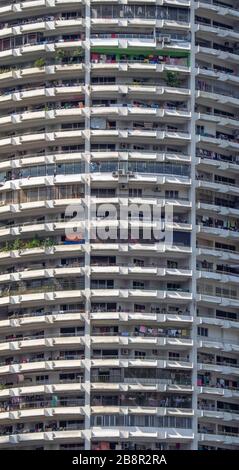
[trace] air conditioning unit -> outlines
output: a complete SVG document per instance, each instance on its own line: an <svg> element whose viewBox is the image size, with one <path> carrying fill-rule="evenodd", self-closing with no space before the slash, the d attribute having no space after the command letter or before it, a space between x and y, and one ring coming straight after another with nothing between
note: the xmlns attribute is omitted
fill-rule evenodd
<svg viewBox="0 0 239 470"><path fill-rule="evenodd" d="M125 172L123 169L120 169L118 173L119 173L120 176L122 176L126 173Z"/></svg>
<svg viewBox="0 0 239 470"><path fill-rule="evenodd" d="M121 355L129 355L129 349L122 349L121 353L123 354Z"/></svg>
<svg viewBox="0 0 239 470"><path fill-rule="evenodd" d="M128 188L127 187L126 184L121 184L119 187L119 188L124 190Z"/></svg>
<svg viewBox="0 0 239 470"><path fill-rule="evenodd" d="M120 146L120 150L125 149L127 149L127 144L122 143Z"/></svg>
<svg viewBox="0 0 239 470"><path fill-rule="evenodd" d="M169 36L163 36L162 39L163 42L166 43L170 43L171 41L171 37Z"/></svg>
<svg viewBox="0 0 239 470"><path fill-rule="evenodd" d="M112 176L115 177L119 176L118 175L118 173L119 172L116 171L112 172Z"/></svg>

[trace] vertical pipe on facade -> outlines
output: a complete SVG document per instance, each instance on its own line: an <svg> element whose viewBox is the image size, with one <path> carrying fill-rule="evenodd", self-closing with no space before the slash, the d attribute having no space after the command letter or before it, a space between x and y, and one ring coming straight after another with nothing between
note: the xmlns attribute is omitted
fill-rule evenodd
<svg viewBox="0 0 239 470"><path fill-rule="evenodd" d="M192 330L192 336L193 344L191 354L191 359L193 364L192 375L192 384L193 388L192 397L192 408L194 412L192 423L194 437L192 443L192 450L197 450L198 446L198 430L197 407L197 322L197 304L196 299L197 295L196 274L196 126L195 103L195 16L194 1L191 1L190 10L191 42L190 79L191 101L191 116L190 127L191 141L190 145L191 165L191 192L190 197L192 206L191 211L191 221L192 225L191 240L191 247L192 251L191 256L191 260L192 280L191 285L192 301L190 309L191 316L193 317Z"/></svg>
<svg viewBox="0 0 239 470"><path fill-rule="evenodd" d="M85 221L86 225L85 230L85 449L89 450L91 446L91 430L90 432L91 422L90 392L91 384L91 331L90 312L91 308L90 287L90 238L91 210L90 200L91 202L90 165L90 85L90 23L91 19L90 12L90 0L85 0L85 114L85 177Z"/></svg>

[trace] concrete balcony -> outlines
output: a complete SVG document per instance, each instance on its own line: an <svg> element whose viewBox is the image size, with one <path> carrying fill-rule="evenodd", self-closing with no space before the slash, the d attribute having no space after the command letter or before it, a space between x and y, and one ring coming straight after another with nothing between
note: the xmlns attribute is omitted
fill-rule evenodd
<svg viewBox="0 0 239 470"><path fill-rule="evenodd" d="M197 389L197 393L201 395L205 395L208 398L214 397L217 398L222 398L220 397L227 398L239 398L239 391L237 390L225 388L219 388L215 386L212 386L208 387L198 387Z"/></svg>
<svg viewBox="0 0 239 470"><path fill-rule="evenodd" d="M27 396L31 396L35 394L45 395L49 396L49 394L59 393L63 392L76 392L74 393L84 392L84 384L83 380L78 383L71 381L63 383L55 383L53 378L48 384L42 385L28 385L24 383L17 387L13 385L7 387L0 390L0 398L23 397Z"/></svg>
<svg viewBox="0 0 239 470"><path fill-rule="evenodd" d="M84 49L84 41L80 40L60 42L53 38L51 41L40 43L41 42L30 44L26 44L19 47L11 48L5 50L0 52L0 63L6 64L6 60L8 63L14 61L16 57L24 58L29 55L34 57L35 54L44 53L42 54L53 53L59 49L69 49L78 47Z"/></svg>
<svg viewBox="0 0 239 470"><path fill-rule="evenodd" d="M40 88L37 89L32 87L28 89L23 89L23 90L0 95L0 107L4 109L5 107L21 105L29 103L31 106L36 100L40 100L41 102L48 101L48 99L53 99L57 97L59 99L67 97L72 97L72 94L77 95L79 94L79 101L85 88L81 85L69 86L65 86L60 86ZM29 112L21 114L11 114L11 116L7 115L5 119L1 118L3 124L7 123L6 118L8 117L14 122L16 121L20 123L23 121L28 119L30 113L38 119L38 114L35 112ZM56 110L45 111L45 118L52 118L53 113L56 113L57 109L56 106ZM42 112L44 113L44 109Z"/></svg>
<svg viewBox="0 0 239 470"><path fill-rule="evenodd" d="M0 162L0 168L2 171L7 170L11 170L19 171L21 168L24 169L30 166L40 165L43 164L54 165L54 163L83 162L85 159L85 152L80 152L64 153L65 152L59 153L52 153L50 152L46 154L30 154L25 156L27 157L19 158L18 156L14 157L10 160L4 160ZM185 160L187 158L185 155ZM11 180L11 177L8 178Z"/></svg>
<svg viewBox="0 0 239 470"><path fill-rule="evenodd" d="M113 413L128 415L133 414L139 415L169 416L191 417L194 415L194 411L189 409L179 408L170 408L172 407L165 408L161 408L154 406L115 406L106 405L102 406L91 406L91 414L98 414L103 415ZM0 416L1 419L1 413Z"/></svg>
<svg viewBox="0 0 239 470"><path fill-rule="evenodd" d="M190 50L190 44L189 39L185 38L185 40L181 39L176 39L172 38L168 43L164 42L163 37L158 36L157 38L150 34L141 34L140 38L137 34L118 34L113 35L109 33L105 34L98 33L100 34L92 34L90 44L92 48L97 47L104 47L125 48L123 49L132 48L146 48L155 49L155 50L159 47L164 49L188 51Z"/></svg>
<svg viewBox="0 0 239 470"><path fill-rule="evenodd" d="M113 118L121 117L124 118L131 118L145 119L146 117L150 120L154 121L154 118L161 118L163 123L163 121L167 122L170 117L176 123L184 122L191 118L191 112L178 109L167 109L152 107L152 108L132 106L125 106L105 107L91 108L91 113L92 117L97 116L105 116Z"/></svg>
<svg viewBox="0 0 239 470"><path fill-rule="evenodd" d="M169 29L172 28L178 30L188 30L190 26L189 22L184 21L170 20L164 19L164 20L144 18L139 18L141 17L135 18L105 18L91 18L91 23L92 27L97 26L98 28L102 27L103 29L107 24L107 31L113 26L119 26L123 29L129 27L137 27L141 28L148 27L164 29L163 28Z"/></svg>
<svg viewBox="0 0 239 470"><path fill-rule="evenodd" d="M131 440L137 438L143 438L144 440L155 441L163 440L175 442L185 442L193 440L193 434L192 430L187 429L173 428L165 428L158 432L158 428L129 427L125 427L121 429L117 428L94 427L93 425L92 430L92 438L108 440L109 439L115 439L115 438Z"/></svg>
<svg viewBox="0 0 239 470"><path fill-rule="evenodd" d="M84 275L85 271L85 267L75 267L71 266L71 267L52 268L31 270L25 271L21 271L10 274L0 274L0 284L3 282L7 282L11 285L11 281L15 282L19 282L24 280L42 278L57 278L58 276L63 277L61 276L68 278L72 276Z"/></svg>
<svg viewBox="0 0 239 470"><path fill-rule="evenodd" d="M154 299L159 300L166 300L170 299L172 301L183 302L188 301L192 299L192 294L189 292L180 291L154 290L148 290L126 289L92 289L91 294L93 299L103 299L101 298L110 299L127 299L134 300L132 299L150 300Z"/></svg>
<svg viewBox="0 0 239 470"><path fill-rule="evenodd" d="M236 160L231 162L227 162L223 159L223 155L221 161L220 159L216 159L210 158L210 156L207 157L209 158L202 157L198 157L196 164L198 168L198 169L202 169L211 171L217 169L230 173L232 172L236 174L237 174L239 170L239 166Z"/></svg>
<svg viewBox="0 0 239 470"><path fill-rule="evenodd" d="M178 64L171 64L157 63L148 61L132 60L129 59L128 61L118 62L113 61L105 62L91 62L91 70L107 70L111 71L113 70L117 71L130 72L138 71L143 72L147 71L161 73L169 71L177 72L188 75L190 72L190 68L185 65L185 66Z"/></svg>
<svg viewBox="0 0 239 470"><path fill-rule="evenodd" d="M19 25L11 27L11 25L0 30L0 38L29 33L37 31L47 34L49 31L61 34L66 33L70 30L71 33L73 31L78 32L83 29L85 22L82 18L63 20L64 19L45 21L42 17L42 21L38 19L32 21L24 24L19 23ZM1 8L0 13L1 15Z"/></svg>
<svg viewBox="0 0 239 470"><path fill-rule="evenodd" d="M195 7L196 11L197 14L204 13L208 11L212 12L214 14L225 17L226 18L236 20L234 19L239 17L239 13L238 10L234 9L233 4L233 2L227 7L221 4L215 0L202 0L195 3Z"/></svg>
<svg viewBox="0 0 239 470"><path fill-rule="evenodd" d="M215 216L215 214L225 216L230 216L238 217L239 215L239 208L235 207L227 207L220 205L213 204L213 202L199 202L196 204L196 208L201 211L201 210L206 212L207 214L210 213ZM217 228L216 230L219 230L223 237L225 237L225 235L226 231ZM211 227L207 227L207 231L209 234L210 228ZM229 231L228 231L228 236L230 233L230 237L233 232Z"/></svg>
<svg viewBox="0 0 239 470"><path fill-rule="evenodd" d="M234 230L228 230L216 227L208 227L201 224L197 226L197 231L199 234L202 233L207 234L208 238L212 240L216 238L221 238L233 241L236 241L238 237L238 233L237 230L233 231ZM239 253L235 251L234 253L225 251L225 253L223 249L217 249L212 248L210 253L212 256L227 260L238 260L239 258ZM201 248L199 249L204 251L203 253L208 254L206 253L207 251L209 255L209 250ZM201 251L199 252L201 253L203 252Z"/></svg>
<svg viewBox="0 0 239 470"><path fill-rule="evenodd" d="M92 84L92 96L99 94L102 98L104 96L108 96L114 93L117 95L118 93L122 93L130 95L138 95L144 97L144 98L151 97L155 98L156 96L164 99L178 97L182 98L187 97L189 98L191 94L189 88L175 87L165 85L165 86L150 85L133 84L118 84L98 85ZM98 108L93 108L92 111L97 111ZM144 111L148 108L144 107ZM168 112L171 111L169 107ZM185 115L187 112L185 110ZM167 109L164 110L167 111Z"/></svg>
<svg viewBox="0 0 239 470"><path fill-rule="evenodd" d="M114 37L110 34L99 34L98 37L91 37L90 44L92 48L97 47L106 47L123 48L127 49L128 47L141 48L145 48L156 49L156 39L150 34L144 34L142 38L137 37L137 34L133 35L128 34L128 38L125 37L125 35L117 35L120 37Z"/></svg>
<svg viewBox="0 0 239 470"><path fill-rule="evenodd" d="M193 368L193 364L187 361L160 359L155 358L151 357L147 358L147 355L144 359L143 357L139 358L125 358L122 356L119 358L114 358L112 357L107 359L106 355L105 358L91 359L91 367L120 367L127 368L131 367L138 368L142 368L146 367L150 368L171 369L190 370ZM138 382L141 383L141 379L138 379Z"/></svg>
<svg viewBox="0 0 239 470"><path fill-rule="evenodd" d="M130 129L117 129L113 130L109 129L101 130L91 130L91 135L93 139L98 137L105 138L125 138L132 139L130 138L140 139L147 142L147 139L154 139L159 141L163 140L165 144L170 142L175 144L177 143L182 144L186 143L190 141L190 134L186 132L182 131L177 131L173 132L162 130ZM0 146L3 141L4 140L0 139Z"/></svg>
<svg viewBox="0 0 239 470"><path fill-rule="evenodd" d="M234 151L239 149L239 142L237 142L237 139L231 140L233 139L226 139L226 133L224 138L223 135L217 137L216 135L214 136L201 135L196 137L196 141L199 143L205 143L216 147L217 148L225 149L230 151L234 150Z"/></svg>
<svg viewBox="0 0 239 470"><path fill-rule="evenodd" d="M107 197L109 196L101 197L96 197L92 196L91 201L96 204L102 204L106 203L115 204L115 206L119 206L122 202L127 204L146 204L154 206L159 206L163 207L168 206L173 206L176 210L176 208L180 208L191 209L191 202L185 198L186 199L175 199L156 197L152 196L138 197L128 197L122 194L122 196L116 197ZM176 222L172 224L167 224L167 227L179 228L183 230L191 230L191 224L188 224ZM5 234L5 230L4 233L0 228L0 236L2 232Z"/></svg>
<svg viewBox="0 0 239 470"><path fill-rule="evenodd" d="M84 299L84 291L80 290L58 291L50 291L46 289L46 292L32 293L16 295L12 295L4 296L0 298L0 306L7 306L12 304L19 305L21 304L30 306L37 302L39 305L47 301L50 302L62 301L64 299Z"/></svg>
<svg viewBox="0 0 239 470"><path fill-rule="evenodd" d="M1 340L0 345L0 349L1 353L8 352L6 353L22 352L26 352L30 351L39 350L44 351L44 350L52 347L56 348L65 347L70 347L74 346L76 349L80 345L84 346L85 340L84 342L84 337L77 336L73 337L69 336L64 337L63 335L58 337L53 335L51 338L50 336L44 337L40 337L36 339L34 336L30 337L27 336L20 340Z"/></svg>
<svg viewBox="0 0 239 470"><path fill-rule="evenodd" d="M226 51L210 47L196 46L196 58L199 60L208 60L208 59L212 60L212 58L215 58L219 60L226 61L233 64L237 63L238 59L238 55L237 53L233 53L229 51Z"/></svg>
<svg viewBox="0 0 239 470"><path fill-rule="evenodd" d="M55 231L55 235L60 234L67 228L74 227L74 222L52 222L50 221L42 224L40 223L31 223L23 225L17 225L11 228L0 228L0 237L4 237L4 238L18 235L31 234L35 235L37 230L38 235L45 236L51 232ZM58 207L63 207L69 204L74 204L74 201L79 200L70 198L71 199L56 200L52 200L49 208ZM47 209L43 201L38 201L37 204L33 202L31 207L37 209L41 207ZM22 204L22 209L26 211L29 207L27 202L26 204ZM23 277L26 275L28 278L28 274L24 273ZM0 276L0 283L1 281L1 274ZM35 276L35 274L32 275Z"/></svg>
<svg viewBox="0 0 239 470"><path fill-rule="evenodd" d="M187 269L171 269L152 267L133 267L135 266L130 267L129 264L127 267L117 265L119 266L110 266L110 270L112 276L117 275L121 275L125 276L130 275L139 275L145 278L148 277L165 277L174 278L179 276L186 279L192 277L192 271ZM92 274L107 274L109 271L109 266L91 266L90 270ZM1 281L1 275L0 277L0 283Z"/></svg>
<svg viewBox="0 0 239 470"><path fill-rule="evenodd" d="M153 324L161 324L184 325L190 325L193 320L192 316L187 315L165 314L161 314L146 312L92 312L90 315L92 322L92 324L96 324L100 322L100 324L109 323L109 321L124 322L128 324L137 324L142 321L149 322ZM4 319L2 322L7 322ZM0 327L1 323L0 321Z"/></svg>
<svg viewBox="0 0 239 470"><path fill-rule="evenodd" d="M70 359L61 359L48 361L42 360L38 360L22 363L16 363L9 365L3 365L1 362L0 368L0 372L2 376L17 374L31 373L38 372L54 371L63 369L67 370L79 368L84 369L85 365L84 359L76 358L71 357Z"/></svg>
<svg viewBox="0 0 239 470"><path fill-rule="evenodd" d="M227 274L222 273L224 272L219 272L203 270L198 269L197 275L197 279L204 279L213 280L221 282L225 284L238 284L239 279L237 274L234 275L229 273Z"/></svg>
<svg viewBox="0 0 239 470"><path fill-rule="evenodd" d="M93 346L98 345L106 346L110 344L127 347L141 347L151 346L156 349L159 346L164 347L171 346L180 347L182 346L187 348L193 346L193 341L183 336L175 338L171 337L167 337L166 333L156 336L158 335L146 336L142 337L133 333L135 332L128 332L129 336L128 338L125 334L118 335L116 334L111 336L109 335L97 335L96 337L93 331L91 338L91 342ZM107 360L107 355L105 359Z"/></svg>
<svg viewBox="0 0 239 470"><path fill-rule="evenodd" d="M236 319L235 321L231 320L225 320L220 318L203 316L204 317L198 317L197 320L197 324L200 325L213 325L221 327L223 329L227 330L231 328L232 329L238 329L239 327L239 323Z"/></svg>
<svg viewBox="0 0 239 470"><path fill-rule="evenodd" d="M174 223L162 224L162 227L169 230L177 229L180 230L187 232L192 230L192 226L191 224L183 223L178 223ZM131 219L128 223L128 226L132 228L136 228L140 226L149 229L155 227L156 229L156 222L151 221L147 220L140 221L140 223L138 219L133 221ZM110 221L102 220L91 221L91 227L93 228L97 228L97 230L102 229L105 227L108 227ZM118 220L111 220L110 224L111 228L118 228L122 226L122 221ZM126 219L124 223L127 223Z"/></svg>
<svg viewBox="0 0 239 470"><path fill-rule="evenodd" d="M5 320L1 320L0 323L1 332L10 332L16 331L25 327L39 328L44 327L49 327L51 324L56 326L67 323L72 324L79 323L83 325L84 323L85 316L84 312L77 312L77 311L70 313L57 312L52 309L52 312L47 313L47 312L40 315L34 312L21 315L14 315L10 318Z"/></svg>
<svg viewBox="0 0 239 470"><path fill-rule="evenodd" d="M19 84L21 83L25 83L26 79L32 80L32 78L41 79L46 77L50 78L52 74L55 74L56 78L60 78L63 74L67 74L68 79L72 75L76 74L77 77L83 77L84 65L83 63L79 63L75 64L69 64L49 65L41 67L36 67L34 66L16 69L7 71L0 74L0 84L7 87L14 86L17 80Z"/></svg>
<svg viewBox="0 0 239 470"><path fill-rule="evenodd" d="M101 252L99 251L105 252L109 250L113 253L117 253L118 251L131 252L135 253L140 252L143 254L147 254L151 253L153 254L157 253L164 254L162 253L172 252L175 256L183 254L190 254L192 251L191 247L187 246L180 245L168 245L165 243L145 243L139 240L136 242L129 240L125 242L127 243L120 242L104 243L99 241L98 243L92 243L91 248L94 252Z"/></svg>
<svg viewBox="0 0 239 470"><path fill-rule="evenodd" d="M198 67L197 66L195 71L197 76L201 78L212 78L220 82L228 83L228 82L235 85L239 83L239 78L236 74L223 72L219 70L218 71L215 65L214 67L216 68L210 68L209 66L204 68Z"/></svg>
<svg viewBox="0 0 239 470"><path fill-rule="evenodd" d="M141 172L136 170L129 173L124 176L125 180L123 179L124 183L132 181L140 183L160 185L173 184L175 188L175 186L190 186L191 182L190 178L186 176L176 175L164 175L160 172L151 173L149 169L148 173ZM111 183L120 181L121 176L120 176L118 171L114 172L110 171L96 172L91 174L91 180L93 183L96 182L98 183L107 181Z"/></svg>
<svg viewBox="0 0 239 470"><path fill-rule="evenodd" d="M0 14L7 14L12 13L12 17L15 18L16 14L22 13L26 12L31 14L36 11L42 12L50 13L54 7L65 6L68 0L52 0L50 6L48 0L36 0L38 1L30 0L32 1L17 2L13 5L5 5L0 8ZM79 7L81 9L82 5L79 5L78 0L70 0L68 5L75 8Z"/></svg>
<svg viewBox="0 0 239 470"><path fill-rule="evenodd" d="M230 445L231 447L236 446L236 448L238 448L239 440L239 436L235 434L234 436L233 433L221 433L217 432L213 433L214 432L203 433L199 433L199 440L200 442L218 445L220 444L223 445Z"/></svg>
<svg viewBox="0 0 239 470"><path fill-rule="evenodd" d="M116 384L111 379L107 382L101 381L91 381L91 389L93 392L96 391L109 392L107 391L115 392L119 391L126 392L133 392L131 391L140 392L153 392L151 391L160 392L174 392L191 394L193 390L193 386L178 383L173 385L172 380L163 380L154 378L150 379L125 378L124 380L119 378Z"/></svg>
<svg viewBox="0 0 239 470"><path fill-rule="evenodd" d="M211 256L222 261L239 261L239 252L235 251L236 252L219 249L200 246L197 250L198 255L201 256ZM225 234L224 237L225 239Z"/></svg>
<svg viewBox="0 0 239 470"><path fill-rule="evenodd" d="M14 137L9 137L4 139L0 138L0 153L4 154L6 150L11 151L14 149L14 151L21 147L22 149L26 144L26 146L38 144L42 145L43 143L56 142L56 145L63 142L66 139L74 140L75 138L82 139L82 143L84 141L85 131L77 129L79 130L71 130L65 131L65 130L53 132L47 132L24 134Z"/></svg>
<svg viewBox="0 0 239 470"><path fill-rule="evenodd" d="M235 29L230 29L229 27L225 26L224 28L219 26L219 27L214 26L200 23L201 24L197 24L196 28L196 32L203 33L203 35L204 39L208 39L208 40L213 37L214 40L216 37L228 40L234 39L238 41L239 39L239 32Z"/></svg>
<svg viewBox="0 0 239 470"><path fill-rule="evenodd" d="M0 411L0 424L8 423L10 419L11 424L14 424L15 421L21 419L32 419L36 418L40 420L43 420L50 417L62 419L71 417L80 416L84 417L85 413L84 407L80 405L84 401L82 400L71 398L68 403L65 399L65 406L60 405L61 400L59 400L59 405L56 406L52 405L51 401L33 402L27 402L25 403L21 401L19 405L15 410L13 409L10 411Z"/></svg>
<svg viewBox="0 0 239 470"><path fill-rule="evenodd" d="M237 127L237 116L236 116L232 118L224 118L223 116L211 114L201 113L197 113L196 115L196 119L201 123L205 124L210 123L215 123L215 125L220 125L220 127L225 127L225 132L229 131L233 132Z"/></svg>
<svg viewBox="0 0 239 470"><path fill-rule="evenodd" d="M227 90L222 90L220 94L219 89L217 94L217 92L212 90L213 91L196 90L196 99L199 100L206 100L203 102L215 102L221 105L223 105L227 104L234 107L234 108L238 108L239 104L239 95L233 95L232 90L231 92L229 88L227 92Z"/></svg>
<svg viewBox="0 0 239 470"><path fill-rule="evenodd" d="M209 337L202 340L198 337L198 348L207 349L218 350L230 352L238 352L239 350L239 344L237 344L237 340L235 339L231 339L225 340L221 338L213 337ZM231 369L235 372L237 371L233 368ZM212 370L214 366L213 364L212 368ZM238 372L239 374L239 369Z"/></svg>
<svg viewBox="0 0 239 470"><path fill-rule="evenodd" d="M159 152L143 151L139 152L132 150L127 151L123 150L110 151L106 149L104 152L100 151L95 151L91 152L92 164L94 161L115 160L131 161L138 160L143 157L147 160L151 161L168 162L174 162L191 163L191 156L179 152L177 153L166 153L168 152L163 153ZM1 161L0 163L0 169L1 167Z"/></svg>
<svg viewBox="0 0 239 470"><path fill-rule="evenodd" d="M234 376L236 377L239 376L238 366L237 366L223 365L211 363L213 364L205 363L198 363L198 370L201 371L209 371L213 373L217 373L225 375Z"/></svg>
<svg viewBox="0 0 239 470"><path fill-rule="evenodd" d="M84 165L78 165L76 170L73 165L68 168L69 173L65 172L66 171L60 169L56 170L54 175L45 173L45 176L37 176L37 172L38 168L36 168L36 176L32 175L29 170L29 175L27 178L28 169L24 169L26 174L21 176L21 171L16 178L10 179L3 183L0 189L5 190L17 190L31 188L35 186L39 187L48 186L52 187L56 184L65 183L85 183ZM28 203L23 200L22 203L23 207L27 208L26 204ZM77 194L84 196L83 189ZM54 169L54 164L53 167L49 167L49 172L50 174L50 169ZM40 202L33 200L29 202ZM53 192L53 199L56 195ZM55 197L55 199L61 200L60 198ZM63 197L62 200L63 200L68 199Z"/></svg>
<svg viewBox="0 0 239 470"><path fill-rule="evenodd" d="M235 297L233 297L221 296L208 293L202 293L202 292L197 294L197 302L201 302L205 305L212 306L212 305L216 306L217 305L223 307L232 307L238 308L239 304L239 300Z"/></svg>
<svg viewBox="0 0 239 470"><path fill-rule="evenodd" d="M79 442L79 439L84 441L85 436L84 435L84 431L76 430L70 430L65 430L40 432L38 431L30 432L24 431L24 433L20 433L0 436L0 445L6 447L10 446L20 444L18 445L29 443L33 445L36 444L41 444L53 442Z"/></svg>
<svg viewBox="0 0 239 470"><path fill-rule="evenodd" d="M73 107L69 109L58 109L47 111L38 111L28 112L20 114L13 114L10 116L0 117L0 125L7 130L12 129L12 127L17 128L23 129L29 126L29 121L33 125L42 125L45 123L49 123L53 118L55 123L69 120L73 116L75 117L76 121L80 121L84 119L85 115L85 110L81 108L81 109Z"/></svg>
<svg viewBox="0 0 239 470"><path fill-rule="evenodd" d="M28 261L37 257L41 258L45 256L54 255L54 253L67 254L73 253L77 251L79 254L79 251L84 252L85 250L84 245L63 245L65 244L60 245L48 246L43 244L43 245L38 247L32 248L24 248L17 250L11 250L4 252L0 252L0 259L8 263L11 258L15 259L18 258L23 257L23 260L26 256Z"/></svg>

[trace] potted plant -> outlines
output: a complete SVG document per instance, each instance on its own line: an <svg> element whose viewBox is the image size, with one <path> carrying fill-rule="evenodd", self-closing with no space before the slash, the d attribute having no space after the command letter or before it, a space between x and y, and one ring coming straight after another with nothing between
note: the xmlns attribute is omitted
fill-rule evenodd
<svg viewBox="0 0 239 470"><path fill-rule="evenodd" d="M19 250L21 247L21 241L18 237L16 240L14 240L12 247L13 250Z"/></svg>
<svg viewBox="0 0 239 470"><path fill-rule="evenodd" d="M166 76L166 82L168 86L172 87L176 87L180 85L179 72L167 71Z"/></svg>
<svg viewBox="0 0 239 470"><path fill-rule="evenodd" d="M45 59L43 57L39 57L41 58L36 59L34 63L34 66L38 68L43 68L45 65Z"/></svg>
<svg viewBox="0 0 239 470"><path fill-rule="evenodd" d="M64 58L66 54L64 50L62 49L58 49L60 50L57 50L55 54L55 58L57 62L62 62L62 61Z"/></svg>

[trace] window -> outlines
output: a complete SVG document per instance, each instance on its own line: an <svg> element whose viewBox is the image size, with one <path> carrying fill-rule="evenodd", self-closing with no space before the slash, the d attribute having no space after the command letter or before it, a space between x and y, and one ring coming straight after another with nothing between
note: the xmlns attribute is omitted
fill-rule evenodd
<svg viewBox="0 0 239 470"><path fill-rule="evenodd" d="M207 328L199 327L198 328L198 334L199 336L208 337L208 330Z"/></svg>
<svg viewBox="0 0 239 470"><path fill-rule="evenodd" d="M142 195L142 189L136 188L130 188L129 191L129 196L136 197L141 197Z"/></svg>
<svg viewBox="0 0 239 470"><path fill-rule="evenodd" d="M145 288L144 282L134 281L133 282L133 289L144 289L144 286Z"/></svg>
<svg viewBox="0 0 239 470"><path fill-rule="evenodd" d="M179 195L179 192L178 191L170 190L166 190L165 193L165 198L172 199L178 199Z"/></svg>
<svg viewBox="0 0 239 470"><path fill-rule="evenodd" d="M167 283L167 290L173 291L173 290L177 291L178 290L182 290L182 288L180 284L178 283Z"/></svg>
<svg viewBox="0 0 239 470"><path fill-rule="evenodd" d="M94 289L113 289L114 287L114 281L112 280L92 280L91 283L91 288Z"/></svg>
<svg viewBox="0 0 239 470"><path fill-rule="evenodd" d="M178 268L178 262L176 261L167 260L167 268L176 269Z"/></svg>
<svg viewBox="0 0 239 470"><path fill-rule="evenodd" d="M169 355L169 359L179 359L180 358L180 354L178 353L173 352L169 352L168 355Z"/></svg>
<svg viewBox="0 0 239 470"><path fill-rule="evenodd" d="M48 382L49 378L49 376L47 375L39 375L41 376L36 376L36 381L37 383L42 382L40 383Z"/></svg>
<svg viewBox="0 0 239 470"><path fill-rule="evenodd" d="M229 312L218 310L216 310L216 317L221 318L232 320L236 320L237 318L237 313L235 312Z"/></svg>

